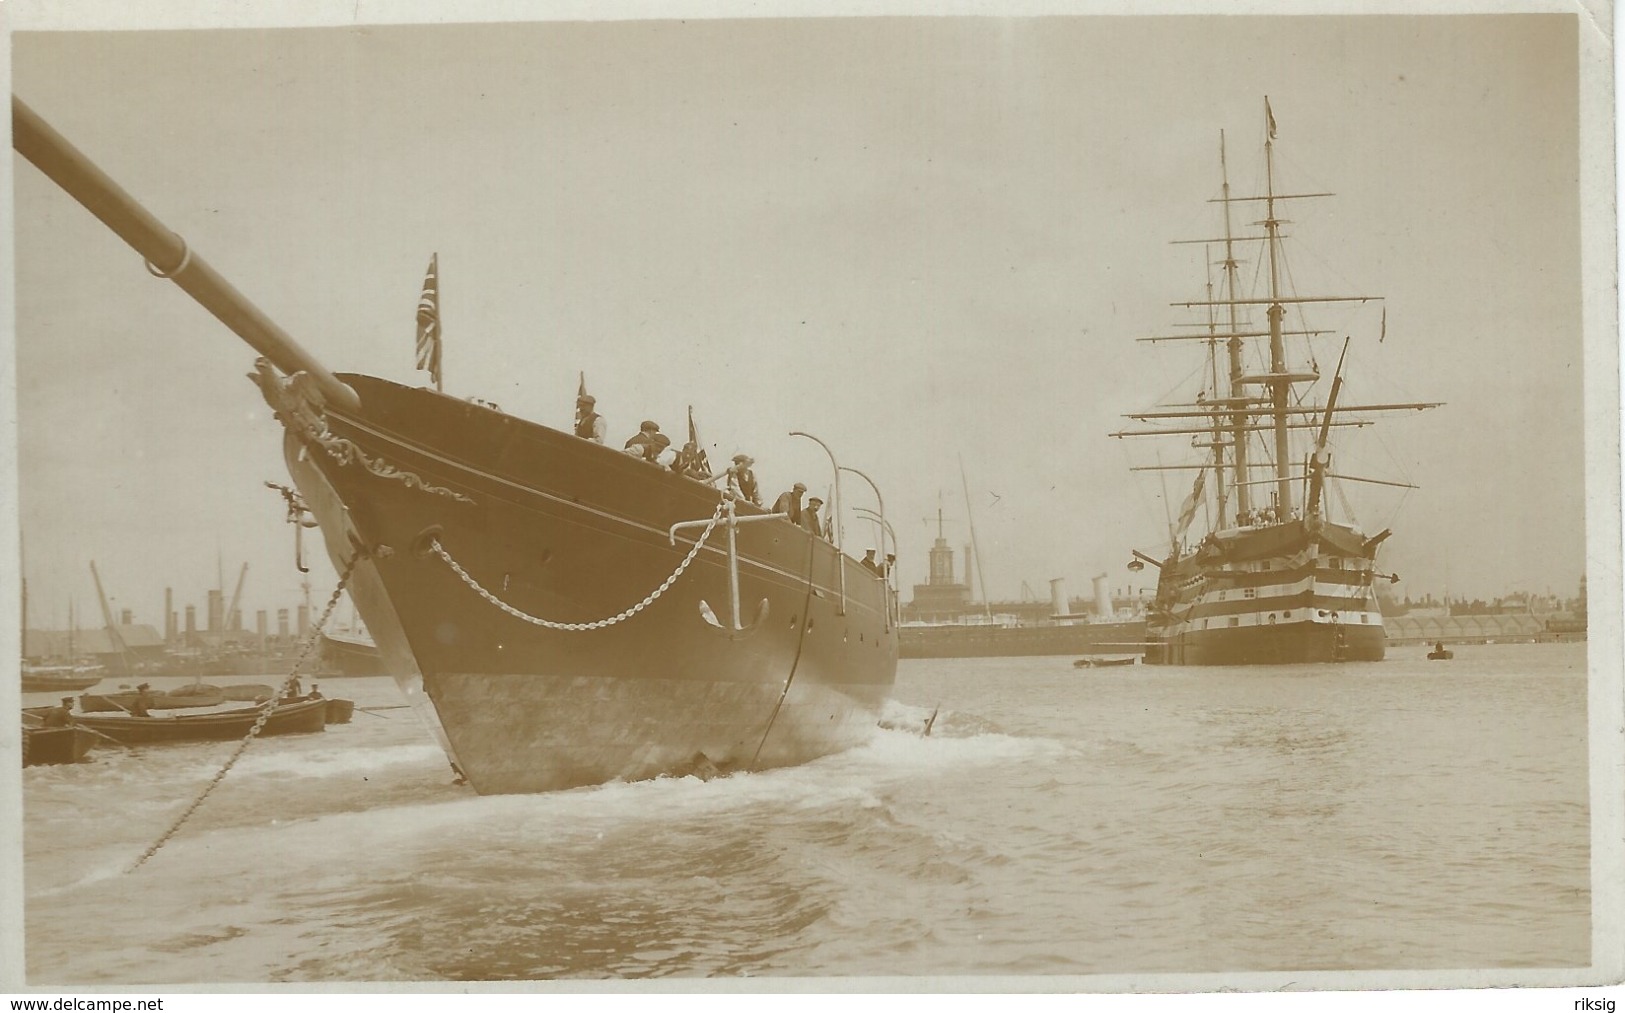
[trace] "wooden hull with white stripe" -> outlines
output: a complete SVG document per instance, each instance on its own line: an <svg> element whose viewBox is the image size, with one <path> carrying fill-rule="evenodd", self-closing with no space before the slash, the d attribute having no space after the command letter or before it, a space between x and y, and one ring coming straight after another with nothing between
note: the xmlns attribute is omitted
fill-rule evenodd
<svg viewBox="0 0 1625 1013"><path fill-rule="evenodd" d="M1193 552L1165 560L1148 623L1147 663L1190 665L1249 665L1383 660L1386 638L1373 587L1376 543L1346 525L1293 521L1281 524L1235 529L1210 535Z"/></svg>

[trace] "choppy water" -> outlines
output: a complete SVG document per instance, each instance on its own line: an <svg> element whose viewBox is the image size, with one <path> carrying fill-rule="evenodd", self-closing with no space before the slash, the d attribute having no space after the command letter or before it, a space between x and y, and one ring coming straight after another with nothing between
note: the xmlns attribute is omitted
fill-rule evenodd
<svg viewBox="0 0 1625 1013"><path fill-rule="evenodd" d="M409 710L358 713L352 725L258 742L178 837L137 873L123 871L194 797L231 749L231 743L99 750L86 765L24 770L27 968L31 984L154 983L760 975L952 975L1575 966L1590 962L1585 646L1580 644L1457 647L1457 661L1427 664L1423 648L1396 649L1384 664L1287 668L1073 670L1069 658L904 661L886 727L867 746L802 767L712 780L671 779L532 796L482 798L454 785L443 757ZM402 702L388 680L329 680L322 689L372 707ZM911 732L938 705L943 709L930 739Z"/></svg>

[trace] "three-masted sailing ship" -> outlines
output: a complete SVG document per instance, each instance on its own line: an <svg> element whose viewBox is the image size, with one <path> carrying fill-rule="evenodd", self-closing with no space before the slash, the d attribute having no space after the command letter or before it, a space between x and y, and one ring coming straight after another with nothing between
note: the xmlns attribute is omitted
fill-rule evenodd
<svg viewBox="0 0 1625 1013"><path fill-rule="evenodd" d="M1437 402L1347 404L1340 401L1349 336L1345 338L1323 400L1317 396L1323 376L1314 351L1314 340L1336 332L1299 323L1306 307L1330 303L1366 303L1379 296L1303 294L1290 291L1280 209L1289 202L1333 196L1327 193L1285 193L1275 191L1275 119L1265 99L1264 194L1232 195L1222 132L1220 142L1222 232L1217 238L1189 240L1210 249L1206 298L1171 304L1206 314L1188 332L1140 339L1202 343L1208 351L1200 395L1126 416L1146 426L1111 434L1118 437L1178 436L1200 452L1200 463L1146 466L1132 470L1195 470L1195 479L1176 520L1169 518L1169 549L1159 558L1136 549L1130 569L1157 568L1157 589L1147 613L1147 663L1193 665L1259 664L1382 660L1386 639L1376 591L1378 581L1399 579L1378 570L1377 552L1392 530L1365 533L1350 516L1333 516L1328 491L1342 480L1411 487L1406 483L1341 474L1332 470L1332 432L1371 425L1376 415L1436 408ZM1262 206L1261 232L1242 236L1235 229L1236 209ZM1243 290L1242 247L1257 246L1258 292ZM1205 534L1195 527L1199 512L1206 516ZM1210 275L1213 266L1223 268L1217 286ZM1259 309L1267 316L1263 327L1253 322Z"/></svg>

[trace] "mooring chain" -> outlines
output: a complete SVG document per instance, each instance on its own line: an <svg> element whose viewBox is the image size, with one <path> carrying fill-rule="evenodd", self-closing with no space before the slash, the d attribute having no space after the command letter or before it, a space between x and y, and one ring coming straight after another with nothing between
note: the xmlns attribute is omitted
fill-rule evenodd
<svg viewBox="0 0 1625 1013"><path fill-rule="evenodd" d="M271 717L283 695L289 691L314 647L319 641L323 629L334 611L355 568L368 553L357 549L346 565L321 614L313 626L283 683L264 704L255 723L220 769L200 793L162 836L153 843L128 871L134 872L161 849L182 827L240 759Z"/></svg>
<svg viewBox="0 0 1625 1013"><path fill-rule="evenodd" d="M724 514L727 500L723 499L691 549L673 572L657 587L639 602L611 617L587 623L561 623L532 616L503 601L486 589L459 564L434 537L428 546L442 560L473 590L483 598L511 616L537 626L560 631L585 631L606 628L631 618L660 598L679 578L693 562Z"/></svg>

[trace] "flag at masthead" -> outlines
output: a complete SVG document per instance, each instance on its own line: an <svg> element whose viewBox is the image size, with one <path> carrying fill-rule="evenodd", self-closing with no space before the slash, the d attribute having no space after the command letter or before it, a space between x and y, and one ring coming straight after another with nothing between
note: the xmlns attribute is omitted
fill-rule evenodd
<svg viewBox="0 0 1625 1013"><path fill-rule="evenodd" d="M437 254L432 254L417 309L416 368L430 372L437 391L442 389L442 375L441 352L442 338L439 312Z"/></svg>

